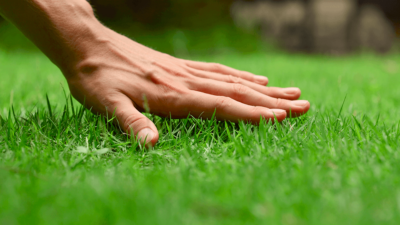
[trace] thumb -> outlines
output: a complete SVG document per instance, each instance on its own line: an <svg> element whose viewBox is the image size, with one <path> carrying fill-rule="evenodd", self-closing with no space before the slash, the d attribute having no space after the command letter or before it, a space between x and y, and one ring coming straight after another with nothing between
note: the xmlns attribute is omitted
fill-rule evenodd
<svg viewBox="0 0 400 225"><path fill-rule="evenodd" d="M157 143L159 136L157 129L153 122L137 110L134 106L132 101L126 95L121 95L118 99L114 106L114 111L113 112L117 119L121 127L129 134L135 136L140 143L153 146Z"/></svg>

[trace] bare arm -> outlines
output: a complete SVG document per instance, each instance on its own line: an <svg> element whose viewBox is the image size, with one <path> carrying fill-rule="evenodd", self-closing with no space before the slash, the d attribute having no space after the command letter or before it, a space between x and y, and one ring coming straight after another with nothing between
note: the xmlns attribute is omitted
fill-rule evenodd
<svg viewBox="0 0 400 225"><path fill-rule="evenodd" d="M93 45L96 38L101 38L102 26L95 18L91 7L85 0L71 0L65 1L43 0L0 0L0 13L13 23L51 59L55 64L61 68L69 68L84 57L90 45Z"/></svg>
<svg viewBox="0 0 400 225"><path fill-rule="evenodd" d="M216 109L216 119L235 121L243 120L258 124L260 116L272 120L275 116L282 121L290 111L293 115L302 115L309 110L309 102L298 100L301 91L296 88L282 88L264 87L268 82L267 78L236 70L222 65L182 60L153 50L139 44L105 27L95 18L91 6L84 0L70 0L66 1L46 0L0 0L0 13L13 23L49 57L61 70L67 79L72 95L79 101L94 112L111 115L115 112L118 121L122 128L142 140L154 145L158 139L158 131L153 123L140 113L145 107L145 98L152 113L162 116L171 116L175 118L185 118L188 114L209 119Z"/></svg>

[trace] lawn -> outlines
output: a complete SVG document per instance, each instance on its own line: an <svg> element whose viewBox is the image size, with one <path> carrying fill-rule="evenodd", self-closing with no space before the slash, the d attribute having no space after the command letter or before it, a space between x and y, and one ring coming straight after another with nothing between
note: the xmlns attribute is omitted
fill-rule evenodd
<svg viewBox="0 0 400 225"><path fill-rule="evenodd" d="M400 87L400 53L381 56L366 53L340 57L298 54L292 55L278 51L245 53L238 51L222 51L211 54L195 54L186 57L197 60L217 62L269 77L271 86L296 86L302 88L302 98L310 101L312 106L308 114L300 118L286 120L281 124L262 123L258 126L195 119L171 120L148 115L156 122L160 132L160 142L151 150L145 150L115 127L85 110L68 97L68 88L59 70L36 49L22 50L15 43L23 39L15 33L15 40L3 32L4 42L0 51L0 224L230 224L317 224L398 224L400 220Z"/></svg>

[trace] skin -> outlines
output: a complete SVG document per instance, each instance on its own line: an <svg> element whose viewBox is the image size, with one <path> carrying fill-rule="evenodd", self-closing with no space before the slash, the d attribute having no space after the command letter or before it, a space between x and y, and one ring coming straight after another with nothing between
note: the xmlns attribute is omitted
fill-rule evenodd
<svg viewBox="0 0 400 225"><path fill-rule="evenodd" d="M298 88L284 88L266 87L269 81L266 77L254 75L248 72L236 70L219 64L198 62L180 59L155 51L111 30L100 23L95 17L91 6L84 0L57 1L53 0L0 0L0 13L15 25L59 67L67 80L71 92L74 97L92 111L106 116L115 115L120 126L128 133L135 136L143 143L154 146L160 136L154 124L141 113L146 109L157 115L175 118L186 118L189 114L196 117L210 118L215 111L217 120L246 121L257 125L261 117L274 121L274 116L280 121L284 120L290 112L292 116L301 116L309 110L310 106L308 101L298 99L301 93Z"/></svg>

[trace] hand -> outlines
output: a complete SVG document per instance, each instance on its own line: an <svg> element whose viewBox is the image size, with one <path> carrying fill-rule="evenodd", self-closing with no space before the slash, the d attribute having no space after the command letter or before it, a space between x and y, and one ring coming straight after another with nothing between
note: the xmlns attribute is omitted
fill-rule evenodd
<svg viewBox="0 0 400 225"><path fill-rule="evenodd" d="M149 112L159 115L176 118L186 117L190 114L196 117L209 118L216 112L216 119L235 121L242 120L257 124L261 117L272 120L276 117L281 122L289 112L296 117L309 111L308 101L292 101L299 98L300 90L296 88L285 89L265 87L268 82L266 78L220 65L189 61L175 58L147 48L105 27L95 18L92 7L84 0L57 1L47 0L28 1L24 0L13 1L0 1L0 13L12 22L63 71L73 96L91 110L104 115L115 115L122 128L142 141L154 145L158 139L158 133L154 124L139 112L148 108Z"/></svg>
<svg viewBox="0 0 400 225"><path fill-rule="evenodd" d="M284 88L266 87L268 81L266 77L254 75L250 73L236 70L219 64L197 62L179 59L153 50L139 44L106 28L105 34L94 43L90 51L85 53L85 57L71 70L66 75L72 95L92 111L106 115L115 115L121 127L127 132L137 136L143 144L145 138L147 144L155 145L159 137L158 131L153 123L141 113L148 107L149 112L165 117L180 118L186 118L189 114L196 117L210 118L216 110L216 119L221 120L237 121L242 120L257 124L260 120L260 116L272 120L276 117L280 121L284 120L289 113L293 116L298 116L307 112L310 106L309 101L297 100L302 92L297 88Z"/></svg>

